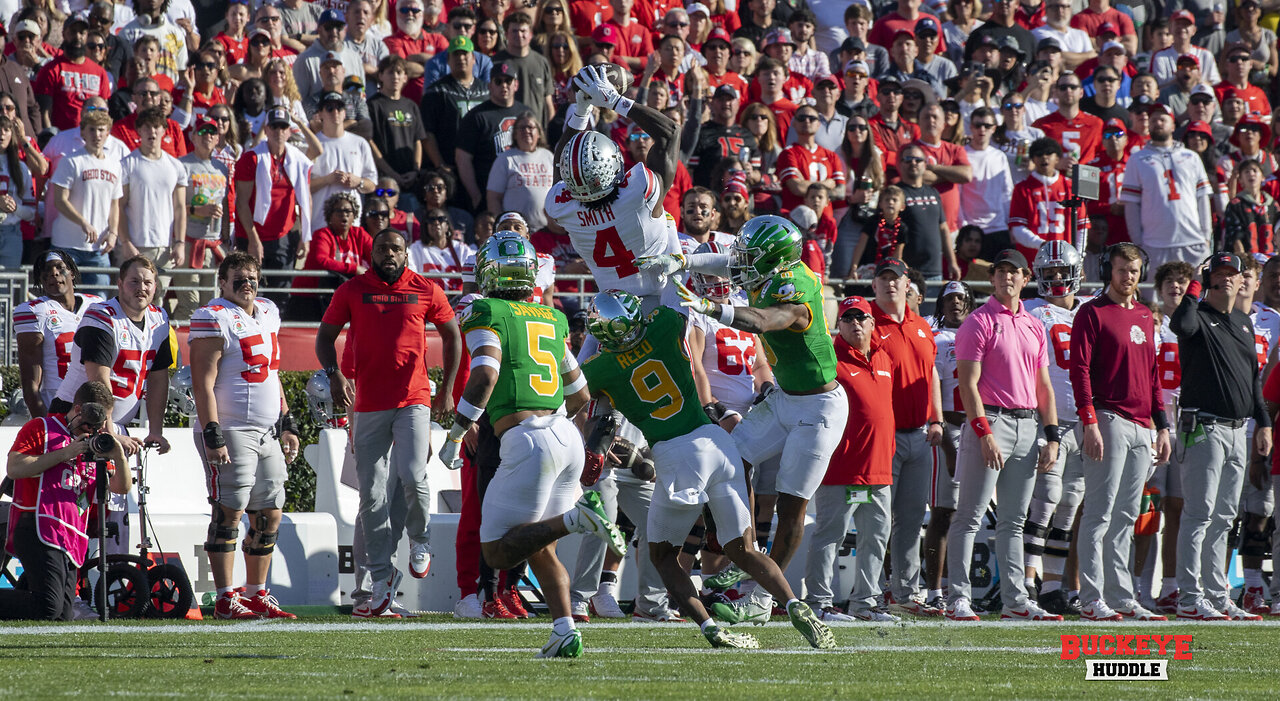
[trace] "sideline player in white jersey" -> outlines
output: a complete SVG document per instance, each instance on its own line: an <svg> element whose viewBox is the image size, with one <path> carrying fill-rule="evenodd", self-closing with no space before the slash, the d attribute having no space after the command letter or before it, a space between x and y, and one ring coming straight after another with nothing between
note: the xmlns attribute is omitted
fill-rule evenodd
<svg viewBox="0 0 1280 701"><path fill-rule="evenodd" d="M90 305L103 301L100 296L75 291L80 278L77 266L69 254L59 248L43 253L31 270L31 283L42 291L42 296L19 305L13 313L13 327L17 342L22 394L30 416L36 418L45 417L70 364L75 333L83 315Z"/></svg>
<svg viewBox="0 0 1280 701"><path fill-rule="evenodd" d="M1172 261L1159 266L1154 276L1156 296L1161 309L1161 321L1157 354L1158 379L1167 413L1176 421L1178 417L1181 380L1181 367L1177 337L1171 327L1171 319L1196 273L1190 264L1180 261ZM1181 449L1174 449L1168 462L1158 466L1148 485L1160 490L1162 523L1161 542L1162 582L1158 597L1142 604L1157 613L1168 615L1176 615L1179 596L1176 580L1176 563L1177 543L1183 504L1180 475Z"/></svg>
<svg viewBox="0 0 1280 701"><path fill-rule="evenodd" d="M298 429L285 400L278 372L280 360L280 314L274 302L257 296L261 269L255 258L236 251L223 260L217 273L221 296L193 313L189 335L192 390L198 418L193 427L194 441L204 463L212 512L205 547L217 592L215 615L216 619L297 618L281 609L265 584L280 525L288 475L286 465L296 458L299 446ZM239 522L245 512L251 517L243 548L246 571L245 594L230 584Z"/></svg>
<svg viewBox="0 0 1280 701"><path fill-rule="evenodd" d="M923 559L924 577L927 588L926 606L943 611L947 604L942 590L947 586L943 574L946 558L947 532L958 501L959 483L955 476L956 458L961 430L966 420L960 396L955 347L956 331L976 306L973 292L965 282L950 281L942 290L935 304L934 339L937 350L935 364L941 395L944 436L940 445L934 447L933 484L929 500L930 515L925 534ZM943 462L937 459L937 451L942 452Z"/></svg>
<svg viewBox="0 0 1280 701"><path fill-rule="evenodd" d="M1079 599L1068 594L1078 586L1064 590L1064 571L1070 547L1077 510L1084 496L1083 460L1074 430L1076 407L1069 374L1071 329L1081 302L1076 298L1083 276L1083 259L1074 246L1064 241L1049 241L1041 246L1033 264L1040 299L1027 300L1025 307L1044 327L1051 355L1048 373L1054 391L1062 437L1056 462L1050 471L1037 474L1024 532L1027 590L1034 591L1034 578L1038 571L1042 573L1043 583L1038 599L1040 606L1050 613L1079 615Z"/></svg>
<svg viewBox="0 0 1280 701"><path fill-rule="evenodd" d="M66 375L49 410L53 413L63 413L70 407L77 388L86 381L99 381L111 388L115 398L112 420L127 455L135 454L143 443L159 445L161 455L168 452L169 445L163 434L163 420L168 394L168 369L174 358L168 317L165 312L151 304L156 288L157 269L151 260L143 256L133 256L120 265L117 286L117 297L88 306L76 331ZM137 417L144 392L147 398L146 403L149 432L143 442L125 434L124 426Z"/></svg>
<svg viewBox="0 0 1280 701"><path fill-rule="evenodd" d="M573 80L578 89L574 112L556 148L557 180L545 199L546 214L566 230L574 246L589 267L598 289L617 289L640 297L646 313L665 302L673 308L680 309L674 290L657 271L642 271L635 262L637 258L681 252L675 229L667 224L662 201L673 184L679 157L677 123L656 110L621 96L609 77L607 66L586 66ZM633 121L654 139L645 162L626 170L620 147L604 134L586 130L593 107L610 109Z"/></svg>
<svg viewBox="0 0 1280 701"><path fill-rule="evenodd" d="M730 234L713 229L719 224L719 215L716 206L717 200L714 192L702 186L694 186L682 194L681 203L681 219L684 229L678 236L682 253L686 255L693 253L699 246L709 242L714 242L724 247L725 253L736 237Z"/></svg>
<svg viewBox="0 0 1280 701"><path fill-rule="evenodd" d="M1270 615L1271 609L1267 604L1266 585L1262 577L1262 564L1272 551L1270 539L1278 536L1268 526L1275 509L1269 458L1251 451L1249 467L1243 482L1240 509L1240 539L1238 545L1245 582L1239 602L1240 607L1253 614ZM1250 312L1255 334L1255 344L1264 381L1276 363L1276 349L1280 344L1280 266L1280 257L1273 256L1262 266L1254 292ZM1243 255L1245 287L1249 287L1250 269L1257 269L1257 258ZM1247 433L1251 442L1255 427L1251 420Z"/></svg>

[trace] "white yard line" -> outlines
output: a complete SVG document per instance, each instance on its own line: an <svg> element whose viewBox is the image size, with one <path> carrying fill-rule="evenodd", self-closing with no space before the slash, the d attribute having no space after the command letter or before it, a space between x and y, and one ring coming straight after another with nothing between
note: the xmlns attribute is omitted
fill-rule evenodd
<svg viewBox="0 0 1280 701"><path fill-rule="evenodd" d="M81 634L172 634L181 635L232 634L268 631L296 633L327 633L389 631L479 631L542 630L550 626L548 620L529 623L439 622L375 622L363 621L316 623L302 622L262 621L207 625L197 623L157 625L119 625L92 623L14 627L0 625L0 637ZM826 625L839 629L919 628L960 632L972 628L1042 629L1047 632L1069 630L1073 632L1092 631L1098 634L1141 633L1151 629L1184 628L1193 631L1228 628L1280 628L1280 621L1204 623L1183 621L1110 623L1104 624L1081 621L1054 623L1029 623L989 620L962 623L922 620L913 620L900 623L833 622ZM692 628L692 624L644 624L621 622L594 622L581 625L582 630L676 630ZM774 627L789 628L787 622L777 621L769 624ZM739 626L737 630L748 631L756 630L755 626ZM948 650L965 649L962 643L952 647L938 648Z"/></svg>

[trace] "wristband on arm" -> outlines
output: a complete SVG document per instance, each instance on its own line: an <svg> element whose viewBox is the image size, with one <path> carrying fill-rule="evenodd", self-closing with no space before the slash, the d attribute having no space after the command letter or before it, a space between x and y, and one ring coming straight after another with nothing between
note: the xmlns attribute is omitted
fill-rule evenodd
<svg viewBox="0 0 1280 701"><path fill-rule="evenodd" d="M210 421L206 424L202 432L202 437L205 444L206 448L217 449L225 447L226 443L220 427L219 423Z"/></svg>
<svg viewBox="0 0 1280 701"><path fill-rule="evenodd" d="M1097 424L1098 420L1093 406L1078 407L1077 413L1083 423L1087 425Z"/></svg>
<svg viewBox="0 0 1280 701"><path fill-rule="evenodd" d="M1044 425L1044 431L1046 442L1061 443L1061 439L1064 432L1060 426L1055 424L1056 425Z"/></svg>
<svg viewBox="0 0 1280 701"><path fill-rule="evenodd" d="M979 438L987 436L993 433L986 416L982 416L972 419L970 422L971 427L975 433Z"/></svg>

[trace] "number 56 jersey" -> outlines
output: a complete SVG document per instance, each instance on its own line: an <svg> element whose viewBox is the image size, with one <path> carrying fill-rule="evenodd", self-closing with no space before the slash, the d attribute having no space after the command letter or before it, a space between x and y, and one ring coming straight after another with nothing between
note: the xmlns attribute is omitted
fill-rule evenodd
<svg viewBox="0 0 1280 701"><path fill-rule="evenodd" d="M247 313L235 303L223 298L217 298L192 314L189 336L190 341L211 338L220 338L222 351L213 390L220 424L225 428L265 428L275 424L281 414L281 386L278 377L280 350L278 336L281 322L278 307L266 298L254 299L254 314Z"/></svg>
<svg viewBox="0 0 1280 701"><path fill-rule="evenodd" d="M77 329L66 374L58 390L57 398L71 403L77 390L87 379L84 362L90 361L109 366L109 384L115 399L112 414L112 422L126 425L138 415L140 403L144 393L147 375L150 371L168 367L174 355L170 340L170 326L166 313L155 306L148 306L140 326L126 316L116 297L106 301L91 305L86 310ZM83 343L90 344L87 356Z"/></svg>
<svg viewBox="0 0 1280 701"><path fill-rule="evenodd" d="M664 286L656 271L641 272L634 262L639 257L680 253L681 249L675 229L669 225L665 216L653 217L653 209L665 197L660 178L643 164L637 164L627 172L613 201L593 208L572 198L563 181L557 183L548 193L545 203L546 213L566 230L577 252L588 264L599 290L617 289L639 296L658 294Z"/></svg>

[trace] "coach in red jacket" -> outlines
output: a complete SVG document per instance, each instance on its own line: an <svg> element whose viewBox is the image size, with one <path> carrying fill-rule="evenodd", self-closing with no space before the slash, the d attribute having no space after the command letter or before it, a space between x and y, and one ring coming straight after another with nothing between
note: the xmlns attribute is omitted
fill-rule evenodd
<svg viewBox="0 0 1280 701"><path fill-rule="evenodd" d="M896 441L893 404L885 399L892 394L892 363L885 351L871 349L871 339L876 324L870 304L862 297L849 297L841 303L835 346L838 366L836 378L846 391L850 412L842 441L832 458L825 477L814 499L817 523L811 538L805 577L808 599L822 620L858 620L892 622L898 618L874 608L879 590L879 579L890 531L890 486ZM855 581L847 615L833 607L832 581L835 558L852 518L858 534Z"/></svg>

